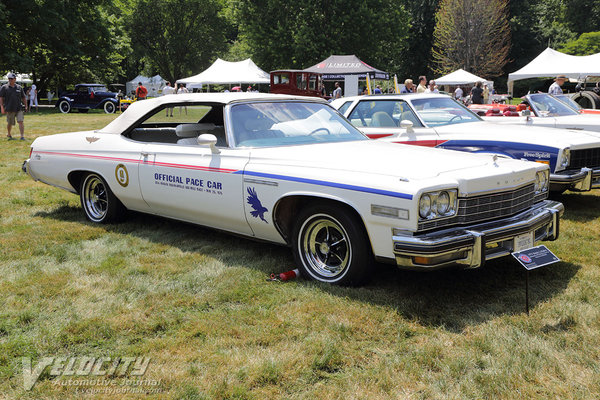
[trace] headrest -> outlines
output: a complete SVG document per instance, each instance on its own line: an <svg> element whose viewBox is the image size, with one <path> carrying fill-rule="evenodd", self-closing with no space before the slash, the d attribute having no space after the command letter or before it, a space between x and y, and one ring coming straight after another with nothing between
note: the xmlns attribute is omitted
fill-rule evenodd
<svg viewBox="0 0 600 400"><path fill-rule="evenodd" d="M189 124L183 124L177 125L176 129L176 133L177 137L185 138L189 138L196 137L203 133L205 131L209 131L215 129L216 125L212 123L191 123Z"/></svg>

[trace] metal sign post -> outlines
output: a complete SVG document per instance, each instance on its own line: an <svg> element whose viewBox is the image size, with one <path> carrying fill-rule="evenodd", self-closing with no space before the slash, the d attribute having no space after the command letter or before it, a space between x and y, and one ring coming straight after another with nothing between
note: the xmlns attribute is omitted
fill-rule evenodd
<svg viewBox="0 0 600 400"><path fill-rule="evenodd" d="M560 261L560 259L553 254L546 246L542 245L512 253L512 256L526 269L525 286L526 311L529 316L529 271L547 265Z"/></svg>

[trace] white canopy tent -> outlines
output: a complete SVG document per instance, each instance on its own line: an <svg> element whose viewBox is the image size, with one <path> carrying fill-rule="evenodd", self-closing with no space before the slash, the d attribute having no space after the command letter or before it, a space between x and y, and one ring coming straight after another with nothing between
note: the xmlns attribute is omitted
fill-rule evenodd
<svg viewBox="0 0 600 400"><path fill-rule="evenodd" d="M138 75L132 80L126 83L126 94L130 95L129 94L137 88L139 81L147 88L149 97L155 97L159 96L162 92L162 88L165 86L166 82L160 75L156 75L152 77L147 77L142 75Z"/></svg>
<svg viewBox="0 0 600 400"><path fill-rule="evenodd" d="M261 69L249 58L245 60L237 62L231 62L220 59L218 59L206 70L196 75L178 80L175 82L184 84L189 88L200 87L204 84L234 84L236 85L244 83L263 84L270 84L270 75Z"/></svg>
<svg viewBox="0 0 600 400"><path fill-rule="evenodd" d="M514 81L529 78L544 78L555 77L559 75L564 75L568 78L573 79L581 79L589 75L600 75L600 53L586 56L575 56L562 53L548 47L528 64L519 70L508 75L508 91L512 94Z"/></svg>
<svg viewBox="0 0 600 400"><path fill-rule="evenodd" d="M480 81L487 83L490 88L493 87L493 81L489 81L485 79L475 75L462 69L459 69L451 73L443 76L435 80L436 85L459 86L464 85L468 85L473 84Z"/></svg>

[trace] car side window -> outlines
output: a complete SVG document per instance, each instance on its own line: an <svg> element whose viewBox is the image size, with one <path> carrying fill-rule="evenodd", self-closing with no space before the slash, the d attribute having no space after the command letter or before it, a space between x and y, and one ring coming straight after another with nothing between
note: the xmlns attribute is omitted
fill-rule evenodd
<svg viewBox="0 0 600 400"><path fill-rule="evenodd" d="M345 113L352 103L352 101L348 101L344 103L338 110L343 116Z"/></svg>
<svg viewBox="0 0 600 400"><path fill-rule="evenodd" d="M415 128L423 126L409 106L405 101L389 100L367 100L359 102L348 118L354 126L361 127L398 127L401 120L410 120Z"/></svg>
<svg viewBox="0 0 600 400"><path fill-rule="evenodd" d="M144 120L135 125L133 129L124 134L132 140L143 142L174 144L192 146L197 146L196 138L202 134L213 134L217 139L217 146L226 147L227 143L224 126L222 105L182 104L173 104L172 106L166 105L160 108ZM181 129L187 125L195 129Z"/></svg>

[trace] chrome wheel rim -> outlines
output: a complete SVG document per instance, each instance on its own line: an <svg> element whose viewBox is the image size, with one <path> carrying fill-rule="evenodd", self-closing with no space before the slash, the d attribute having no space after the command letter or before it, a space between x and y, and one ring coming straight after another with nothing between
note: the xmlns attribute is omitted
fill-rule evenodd
<svg viewBox="0 0 600 400"><path fill-rule="evenodd" d="M83 190L83 198L86 211L92 220L100 221L106 214L108 207L108 202L106 188L103 182L99 177L91 176L85 182Z"/></svg>
<svg viewBox="0 0 600 400"><path fill-rule="evenodd" d="M301 248L304 254L304 258L308 268L320 276L326 278L331 279L336 278L344 274L351 258L351 248L348 235L342 226L336 221L328 217L320 216L307 221L305 224L301 241Z"/></svg>

